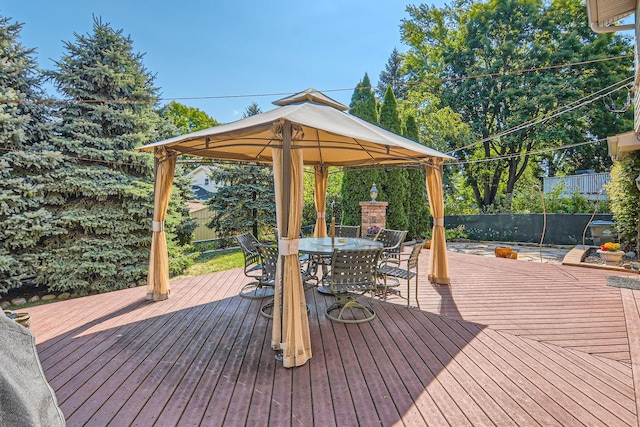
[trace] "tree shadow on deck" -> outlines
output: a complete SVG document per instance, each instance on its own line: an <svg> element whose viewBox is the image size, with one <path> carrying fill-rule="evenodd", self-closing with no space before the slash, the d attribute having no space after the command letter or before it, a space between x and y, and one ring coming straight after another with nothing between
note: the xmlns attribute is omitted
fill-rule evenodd
<svg viewBox="0 0 640 427"><path fill-rule="evenodd" d="M460 410L443 414L438 405L416 405L439 373L474 334L477 328L390 303L375 301L373 306L378 315L374 321L359 325L336 324L325 317L324 311L334 300L313 290L305 292L309 306L313 359L302 367L286 369L274 359L275 352L271 348L271 321L258 314L261 301L252 301L228 294L236 291L217 289L216 274L196 287L183 282L175 285L170 300L157 303L145 302L141 290L139 299L122 306L114 305L113 311L86 317L85 323L60 333L39 344L39 352L47 375L70 425L91 423L127 425L131 423L150 424L159 419L164 424L260 423L286 425L305 420L319 424L392 424L407 419L422 423L438 414L442 420L464 416ZM65 307L65 315L73 316L72 310L81 310L81 303ZM97 296L107 301L118 297L116 292ZM445 406L454 405L454 399L444 394Z"/></svg>
<svg viewBox="0 0 640 427"><path fill-rule="evenodd" d="M594 394L583 374L572 375L577 366L594 366L600 376L589 381L616 398L610 407L626 400L603 385L601 360L577 358L570 372L558 368L558 377L576 384L569 392L573 401L554 394L556 373L549 369L548 377L534 384L537 373L528 366L541 360L549 366L557 365L561 350L484 328L479 325L383 301L372 302L378 317L369 323L344 325L329 321L323 312L334 300L311 289L305 293L310 309L309 318L313 357L306 365L288 370L275 360L275 351L271 347L271 321L258 313L263 301L250 301L236 295L246 280L240 270L212 274L173 283L171 299L156 303L145 302L145 289L126 290L95 296L96 310L89 310L81 300L58 303L59 310L42 309L40 328L54 319L61 325L83 313L84 321L50 336L38 345L46 375L56 392L69 426L80 425L258 425L406 425L517 424L590 423L586 396ZM442 307L453 318L457 310L446 287L441 287ZM620 417L634 418L629 410ZM552 396L538 402L535 396Z"/></svg>

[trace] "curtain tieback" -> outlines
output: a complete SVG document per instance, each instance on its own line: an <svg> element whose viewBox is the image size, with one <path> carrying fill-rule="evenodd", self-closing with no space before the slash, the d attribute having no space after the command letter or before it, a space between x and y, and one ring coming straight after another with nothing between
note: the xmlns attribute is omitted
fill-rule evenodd
<svg viewBox="0 0 640 427"><path fill-rule="evenodd" d="M326 217L326 213L324 212L317 212L317 217L318 219L322 219Z"/></svg>
<svg viewBox="0 0 640 427"><path fill-rule="evenodd" d="M434 218L434 226L437 226L444 227L444 218Z"/></svg>
<svg viewBox="0 0 640 427"><path fill-rule="evenodd" d="M152 231L155 232L160 232L164 231L164 227L165 223L164 221L152 221Z"/></svg>
<svg viewBox="0 0 640 427"><path fill-rule="evenodd" d="M298 255L299 251L299 239L297 238L292 239L286 238L280 238L278 247L280 256Z"/></svg>

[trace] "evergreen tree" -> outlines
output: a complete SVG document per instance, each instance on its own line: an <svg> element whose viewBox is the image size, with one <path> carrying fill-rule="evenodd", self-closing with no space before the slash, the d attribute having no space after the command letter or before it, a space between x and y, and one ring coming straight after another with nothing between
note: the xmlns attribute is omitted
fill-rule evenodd
<svg viewBox="0 0 640 427"><path fill-rule="evenodd" d="M34 49L26 49L18 42L22 24L11 23L9 18L0 16L0 98L7 100L18 100L23 102L0 102L0 292L5 292L9 289L20 287L24 279L35 277L39 260L37 253L39 239L52 234L51 216L44 204L45 200L44 189L50 181L50 174L62 161L60 154L48 150L47 142L50 136L50 123L47 118L49 114L45 104L35 101L44 97L41 87L42 77L33 58Z"/></svg>
<svg viewBox="0 0 640 427"><path fill-rule="evenodd" d="M380 99L383 99L388 86L392 86L391 87L397 100L405 100L408 92L407 82L408 80L407 75L402 72L402 56L395 47L388 60L384 70L380 73L376 93Z"/></svg>
<svg viewBox="0 0 640 427"><path fill-rule="evenodd" d="M220 235L227 236L250 231L257 237L264 233L268 233L276 227L275 212L275 196L272 169L255 164L240 165L218 164L213 170L209 177L220 186L217 191L208 202L209 208L215 212L213 220L207 226L215 229ZM254 101L243 113L244 118L261 113L261 109Z"/></svg>
<svg viewBox="0 0 640 427"><path fill-rule="evenodd" d="M379 200L388 202L387 211L387 228L403 230L407 230L409 225L409 219L407 214L407 210L409 206L409 183L407 171L403 169L388 169L384 174L384 178L379 178L380 182L378 188L382 196ZM383 103L380 110L380 127L400 135L402 126L397 107L397 102L390 84L386 90Z"/></svg>
<svg viewBox="0 0 640 427"><path fill-rule="evenodd" d="M41 239L41 246L46 258L36 280L58 290L71 290L81 293L112 290L142 284L146 282L151 235L150 226L153 210L153 172L150 155L133 151L137 145L164 138L172 131L153 109L157 90L153 85L153 76L143 67L142 55L133 53L132 40L94 18L93 33L76 36L75 43L65 42L66 52L49 74L59 92L68 99L55 112L57 120L52 145L66 156L65 162L57 169L55 178L46 188L47 202L53 215L52 222L58 235ZM184 201L173 198L166 224L170 250L175 244L173 230L178 226L185 211Z"/></svg>
<svg viewBox="0 0 640 427"><path fill-rule="evenodd" d="M220 235L227 236L250 231L257 237L270 232L276 227L275 213L276 214L273 176L270 168L258 165L239 165L217 164L210 176L212 180L221 185L208 202L209 208L215 212L213 220L207 226L215 229Z"/></svg>
<svg viewBox="0 0 640 427"><path fill-rule="evenodd" d="M407 212L409 220L408 229L408 238L425 237L429 228L428 220L430 215L426 191L426 178L424 169L411 169L407 171L409 184L408 191L409 196L408 199ZM419 138L419 131L414 115L409 115L406 119L404 136L417 142Z"/></svg>
<svg viewBox="0 0 640 427"><path fill-rule="evenodd" d="M351 114L376 125L379 122L377 108L377 104L370 80L366 72L362 81L358 83L353 93L350 105L350 114Z"/></svg>
<svg viewBox="0 0 640 427"><path fill-rule="evenodd" d="M251 105L247 107L243 113L243 118L244 118L258 114L262 113L262 111L257 103L254 100Z"/></svg>
<svg viewBox="0 0 640 427"><path fill-rule="evenodd" d="M361 209L359 205L359 201L366 201L370 200L369 190L374 183L378 184L381 175L378 170L348 170L344 172L341 191L343 221L345 225L361 225ZM363 80L359 82L352 96L350 114L375 124L378 123L376 102L374 94L372 90L368 75L365 73Z"/></svg>

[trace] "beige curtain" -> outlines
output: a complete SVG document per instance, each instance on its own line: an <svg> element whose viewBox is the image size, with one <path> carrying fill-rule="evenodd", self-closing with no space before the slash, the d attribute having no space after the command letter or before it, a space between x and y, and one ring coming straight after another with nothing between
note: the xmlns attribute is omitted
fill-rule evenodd
<svg viewBox="0 0 640 427"><path fill-rule="evenodd" d="M274 183L276 196L277 223L279 234L279 250L280 254L276 277L275 300L273 314L272 347L277 350L282 350L283 362L284 367L293 367L303 365L312 357L310 335L305 296L303 290L298 254L299 236L302 218L303 198L303 159L301 150L290 150L290 169L287 166L283 149L272 148L273 160ZM286 207L284 188L289 188L290 203ZM289 179L289 185L284 181ZM289 172L283 172L283 168Z"/></svg>
<svg viewBox="0 0 640 427"><path fill-rule="evenodd" d="M149 266L147 292L147 299L157 301L168 299L170 293L169 276L168 255L166 237L164 226L169 203L176 163L177 153L164 147L160 147L155 149L155 175L154 198L154 210L152 226L152 240Z"/></svg>
<svg viewBox="0 0 640 427"><path fill-rule="evenodd" d="M327 237L326 214L326 195L328 179L328 166L324 165L314 165L314 176L315 186L314 199L317 218L314 230L314 237Z"/></svg>
<svg viewBox="0 0 640 427"><path fill-rule="evenodd" d="M442 159L434 159L432 164L426 166L426 185L433 221L432 239L430 253L430 266L429 281L440 284L450 284L446 246L444 219L443 182Z"/></svg>

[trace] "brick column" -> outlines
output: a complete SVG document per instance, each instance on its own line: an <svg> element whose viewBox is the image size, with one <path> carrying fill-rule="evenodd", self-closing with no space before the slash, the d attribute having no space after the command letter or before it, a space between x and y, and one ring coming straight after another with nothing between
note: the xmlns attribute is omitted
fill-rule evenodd
<svg viewBox="0 0 640 427"><path fill-rule="evenodd" d="M361 232L363 237L369 228L375 226L379 228L384 228L386 225L386 209L388 205L388 202L371 201L359 202L361 209Z"/></svg>

